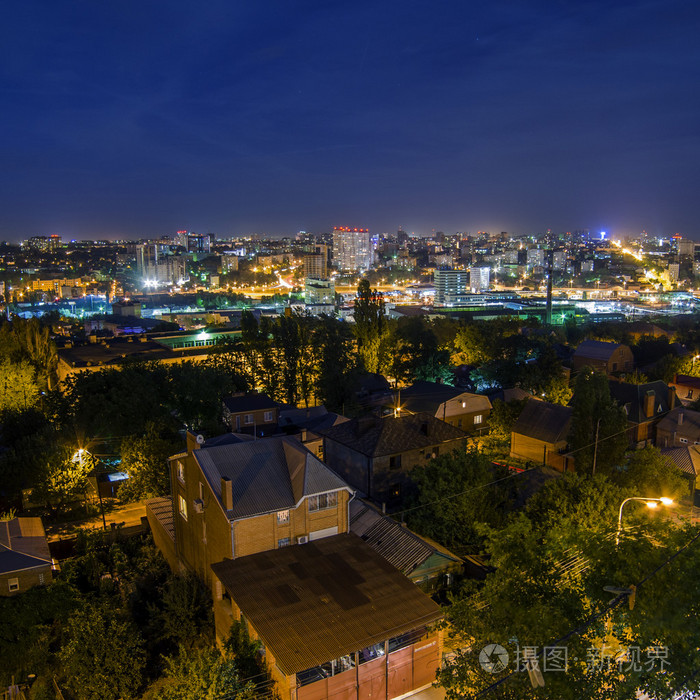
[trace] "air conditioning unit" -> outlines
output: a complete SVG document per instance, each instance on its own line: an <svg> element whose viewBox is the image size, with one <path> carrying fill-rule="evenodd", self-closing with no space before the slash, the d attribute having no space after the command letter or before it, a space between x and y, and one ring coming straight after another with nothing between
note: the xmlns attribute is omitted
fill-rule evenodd
<svg viewBox="0 0 700 700"><path fill-rule="evenodd" d="M195 513L203 513L204 508L204 504L202 499L195 499L193 503Z"/></svg>
<svg viewBox="0 0 700 700"><path fill-rule="evenodd" d="M300 544L305 544L309 541L307 535L297 536L297 543Z"/></svg>

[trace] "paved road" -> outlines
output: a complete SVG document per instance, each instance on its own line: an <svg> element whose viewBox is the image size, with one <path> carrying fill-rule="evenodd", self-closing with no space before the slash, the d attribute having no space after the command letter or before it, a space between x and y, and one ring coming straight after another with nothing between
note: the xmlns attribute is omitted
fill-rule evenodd
<svg viewBox="0 0 700 700"><path fill-rule="evenodd" d="M105 518L107 529L111 528L111 523L123 524L127 527L141 524L141 518L146 516L145 501L105 508ZM46 526L47 539L51 541L72 536L79 530L86 529L103 529L102 515L80 521L74 521L67 523L50 524Z"/></svg>

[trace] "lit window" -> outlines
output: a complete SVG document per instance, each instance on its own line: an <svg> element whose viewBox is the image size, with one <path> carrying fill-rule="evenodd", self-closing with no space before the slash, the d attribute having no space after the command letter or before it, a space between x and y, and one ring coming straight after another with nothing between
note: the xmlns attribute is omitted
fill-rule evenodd
<svg viewBox="0 0 700 700"><path fill-rule="evenodd" d="M254 418L253 414L246 414L244 420L246 425L247 424L253 424L254 422Z"/></svg>
<svg viewBox="0 0 700 700"><path fill-rule="evenodd" d="M264 420L265 422L269 422L273 421L273 412L271 411L266 411L264 414Z"/></svg>
<svg viewBox="0 0 700 700"><path fill-rule="evenodd" d="M291 544L291 540L289 537L285 537L278 540L278 548L280 548L288 546Z"/></svg>
<svg viewBox="0 0 700 700"><path fill-rule="evenodd" d="M183 519L187 520L187 506L186 499L182 495L178 495L178 508L179 512Z"/></svg>
<svg viewBox="0 0 700 700"><path fill-rule="evenodd" d="M289 523L290 517L289 510L285 510L277 512L277 521L278 525L287 524Z"/></svg>
<svg viewBox="0 0 700 700"><path fill-rule="evenodd" d="M184 484L185 482L185 475L184 466L182 462L178 460L176 463L177 475L178 480L182 483Z"/></svg>
<svg viewBox="0 0 700 700"><path fill-rule="evenodd" d="M8 584L9 590L10 592L14 592L19 591L19 579L17 578L13 578L8 580Z"/></svg>
<svg viewBox="0 0 700 700"><path fill-rule="evenodd" d="M481 424L483 420L483 416L481 415L475 415L474 417L474 421L473 421L475 425L477 424Z"/></svg>
<svg viewBox="0 0 700 700"><path fill-rule="evenodd" d="M337 492L332 492L330 493L322 494L315 496L310 496L308 500L309 502L309 512L315 512L321 510L333 508L337 506Z"/></svg>

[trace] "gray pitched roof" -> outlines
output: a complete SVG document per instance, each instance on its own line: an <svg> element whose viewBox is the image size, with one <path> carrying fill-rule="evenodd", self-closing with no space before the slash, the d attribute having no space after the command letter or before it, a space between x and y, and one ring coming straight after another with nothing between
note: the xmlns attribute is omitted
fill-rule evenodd
<svg viewBox="0 0 700 700"><path fill-rule="evenodd" d="M630 422L641 423L657 419L669 411L668 395L669 387L664 381L657 381L639 385L613 381L611 380L609 384L611 396L620 406L624 407ZM645 398L651 392L654 396L654 402L653 413L651 417L647 417L644 410Z"/></svg>
<svg viewBox="0 0 700 700"><path fill-rule="evenodd" d="M251 393L240 396L233 396L224 398L223 402L227 409L233 414L242 412L269 409L271 410L276 408L280 405L266 394L254 393Z"/></svg>
<svg viewBox="0 0 700 700"><path fill-rule="evenodd" d="M570 427L573 408L532 399L526 405L512 429L516 433L549 443L555 443L567 439Z"/></svg>
<svg viewBox="0 0 700 700"><path fill-rule="evenodd" d="M206 444L193 453L217 498L221 501L221 477L228 477L232 480L233 508L226 513L231 520L296 507L303 498L310 495L343 489L351 491L350 487L296 440L284 437L275 437L229 445L224 445L207 448Z"/></svg>
<svg viewBox="0 0 700 700"><path fill-rule="evenodd" d="M408 575L427 560L432 555L437 552L449 559L459 561L458 557L429 543L391 518L384 515L367 503L359 499L353 499L350 503L350 531L365 541L372 549L405 574Z"/></svg>
<svg viewBox="0 0 700 700"><path fill-rule="evenodd" d="M578 345L573 357L582 357L606 361L611 357L613 353L621 345L616 343L591 340L584 340Z"/></svg>
<svg viewBox="0 0 700 700"><path fill-rule="evenodd" d="M324 432L324 438L343 444L360 453L374 457L401 453L410 450L430 447L456 441L467 437L466 433L436 418L428 413L417 413L413 415L396 417L388 416L381 418L370 415L334 426Z"/></svg>
<svg viewBox="0 0 700 700"><path fill-rule="evenodd" d="M47 566L53 564L41 519L36 517L26 518L22 517L6 521L0 521L0 573L10 573L21 570Z"/></svg>
<svg viewBox="0 0 700 700"><path fill-rule="evenodd" d="M466 392L462 389L442 384L424 381L416 381L412 386L401 390L399 395L402 407L414 412L428 412L435 415L440 406L446 402L459 397L465 402L469 404L469 411L490 410L491 406L489 399L485 396Z"/></svg>
<svg viewBox="0 0 700 700"><path fill-rule="evenodd" d="M664 430L670 432L676 432L682 434L696 434L700 435L700 412L681 406L673 409L660 420L657 425L657 430ZM680 424L679 420L683 421Z"/></svg>
<svg viewBox="0 0 700 700"><path fill-rule="evenodd" d="M700 474L700 447L693 445L674 448L665 448L661 449L662 455L676 466L683 472L689 476L696 477Z"/></svg>

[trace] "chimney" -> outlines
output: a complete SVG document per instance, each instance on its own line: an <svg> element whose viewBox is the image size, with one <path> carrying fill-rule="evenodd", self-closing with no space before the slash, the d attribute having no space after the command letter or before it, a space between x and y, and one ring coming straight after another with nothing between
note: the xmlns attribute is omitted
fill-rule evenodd
<svg viewBox="0 0 700 700"><path fill-rule="evenodd" d="M668 406L670 411L675 407L676 401L676 394L674 386L668 386Z"/></svg>
<svg viewBox="0 0 700 700"><path fill-rule="evenodd" d="M200 448L202 439L198 440L198 436L191 432L192 431L187 431L186 436L186 442L187 452L190 454L195 450Z"/></svg>
<svg viewBox="0 0 700 700"><path fill-rule="evenodd" d="M646 418L651 418L654 416L655 394L653 390L646 391L646 394L644 400L644 414Z"/></svg>
<svg viewBox="0 0 700 700"><path fill-rule="evenodd" d="M681 426L683 423L684 415L682 411L679 411L678 415L677 416L677 422L678 426Z"/></svg>
<svg viewBox="0 0 700 700"><path fill-rule="evenodd" d="M233 506L232 483L231 478L223 476L225 477L221 477L221 498L223 507L225 511L231 510Z"/></svg>

